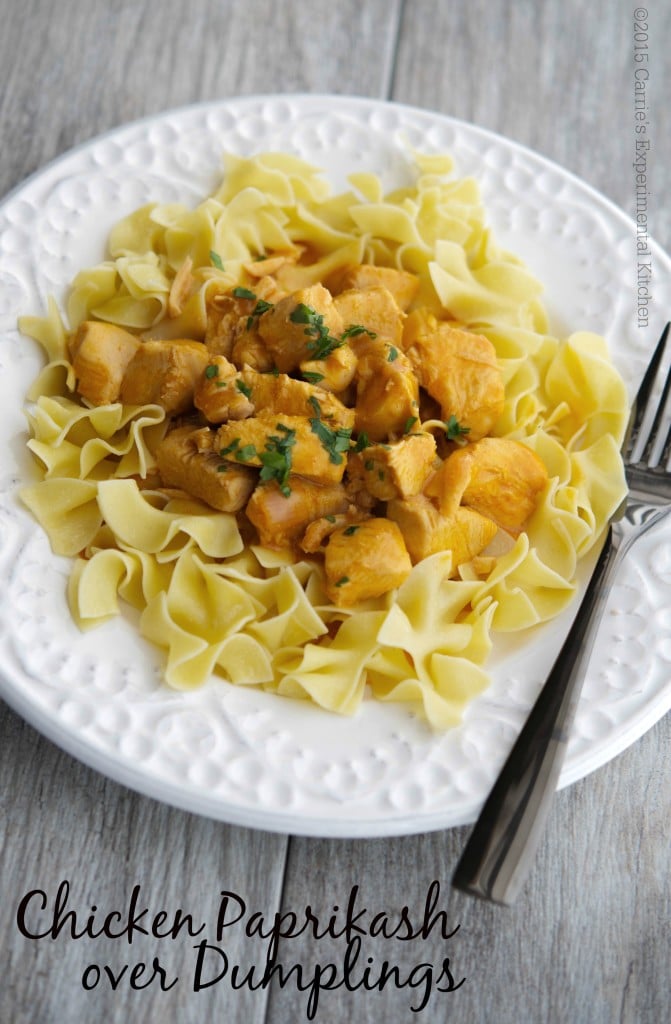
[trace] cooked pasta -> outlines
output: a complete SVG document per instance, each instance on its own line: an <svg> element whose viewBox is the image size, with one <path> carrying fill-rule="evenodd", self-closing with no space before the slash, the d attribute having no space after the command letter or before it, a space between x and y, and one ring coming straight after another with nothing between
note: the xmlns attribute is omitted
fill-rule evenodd
<svg viewBox="0 0 671 1024"><path fill-rule="evenodd" d="M517 258L500 248L489 229L476 181L455 177L449 157L416 155L415 185L384 195L376 174L352 174L350 191L334 195L320 170L286 154L269 153L247 158L228 155L221 187L193 210L178 204L144 206L114 226L104 262L78 273L69 290L66 322L52 299L46 317L23 317L19 327L43 347L47 362L28 395L29 445L44 478L22 490L22 499L46 531L54 551L74 558L67 596L73 617L83 630L119 614L119 599L139 610L139 630L165 652L165 681L178 690L201 686L213 676L313 702L332 712L354 714L367 692L376 700L408 703L436 729L451 727L488 683L486 664L497 632L521 632L558 614L574 596L577 564L599 537L626 492L620 449L627 416L627 394L601 337L581 331L561 340L550 333L539 282Z"/></svg>

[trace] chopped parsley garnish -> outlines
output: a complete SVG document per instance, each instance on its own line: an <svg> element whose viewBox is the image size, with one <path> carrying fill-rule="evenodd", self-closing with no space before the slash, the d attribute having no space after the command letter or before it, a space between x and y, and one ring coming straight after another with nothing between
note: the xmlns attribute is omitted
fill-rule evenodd
<svg viewBox="0 0 671 1024"><path fill-rule="evenodd" d="M227 455L232 454L239 448L240 442L240 438L238 437L233 440L229 445L221 449L219 452L220 457L225 458Z"/></svg>
<svg viewBox="0 0 671 1024"><path fill-rule="evenodd" d="M465 435L470 433L470 428L461 426L455 416L451 415L445 423L447 440L461 442Z"/></svg>
<svg viewBox="0 0 671 1024"><path fill-rule="evenodd" d="M248 444L235 451L235 459L240 462L247 462L257 457L257 452L255 446L252 444Z"/></svg>
<svg viewBox="0 0 671 1024"><path fill-rule="evenodd" d="M212 265L219 270L223 271L224 269L223 261L217 252L213 250L210 250L209 254Z"/></svg>
<svg viewBox="0 0 671 1024"><path fill-rule="evenodd" d="M329 455L330 462L339 466L343 460L343 453L349 452L351 443L351 428L338 428L334 430L328 426L319 418L310 418L310 423L312 431L319 439L323 447Z"/></svg>
<svg viewBox="0 0 671 1024"><path fill-rule="evenodd" d="M204 373L207 379L211 379L219 375L219 367L215 364L209 364L205 369Z"/></svg>
<svg viewBox="0 0 671 1024"><path fill-rule="evenodd" d="M255 293L251 290L243 286L237 286L232 291L232 295L237 298L256 302L251 314L247 317L246 328L249 331L253 327L254 323L259 317L273 308L273 303L267 301L263 299L258 299Z"/></svg>
<svg viewBox="0 0 671 1024"><path fill-rule="evenodd" d="M389 351L387 357L387 362L393 362L397 359L399 354L397 348L390 344Z"/></svg>
<svg viewBox="0 0 671 1024"><path fill-rule="evenodd" d="M418 422L418 418L415 416L413 416L408 418L404 425L404 431L403 429L404 434L408 434L412 429L417 422Z"/></svg>
<svg viewBox="0 0 671 1024"><path fill-rule="evenodd" d="M241 379L237 378L235 382L236 387L245 397L249 399L252 393L252 388Z"/></svg>
<svg viewBox="0 0 671 1024"><path fill-rule="evenodd" d="M324 374L319 373L310 371L301 371L301 375L305 381L311 384L316 385L324 380Z"/></svg>
<svg viewBox="0 0 671 1024"><path fill-rule="evenodd" d="M344 585L349 582L349 577L347 576L343 576L333 584L337 587L340 587Z"/></svg>
<svg viewBox="0 0 671 1024"><path fill-rule="evenodd" d="M352 525L343 530L343 536L350 536L357 532L360 526L356 525Z"/></svg>
<svg viewBox="0 0 671 1024"><path fill-rule="evenodd" d="M368 436L365 432L361 432L354 446L353 451L356 452L360 452L364 450L370 446L370 442Z"/></svg>
<svg viewBox="0 0 671 1024"><path fill-rule="evenodd" d="M375 467L375 461L372 459L367 459L364 464L364 469L368 472L372 471Z"/></svg>
<svg viewBox="0 0 671 1024"><path fill-rule="evenodd" d="M288 482L291 470L292 460L292 449L296 441L296 431L278 422L277 429L283 432L283 436L272 435L266 440L265 450L258 455L262 465L260 476L261 481L276 480L283 495L287 498L291 492Z"/></svg>
<svg viewBox="0 0 671 1024"><path fill-rule="evenodd" d="M219 451L219 455L222 459L232 454L237 462L247 462L258 456L254 445L250 444L240 447L241 438L237 436L230 444Z"/></svg>
<svg viewBox="0 0 671 1024"><path fill-rule="evenodd" d="M357 337L365 333L372 339L376 339L377 334L374 332L361 325L354 324L349 326L342 334L341 337L344 341L353 337Z"/></svg>
<svg viewBox="0 0 671 1024"><path fill-rule="evenodd" d="M253 327L254 323L259 317L273 308L273 304L263 299L258 299L252 312L247 319L246 328L249 331Z"/></svg>
<svg viewBox="0 0 671 1024"><path fill-rule="evenodd" d="M328 328L324 323L323 315L318 313L315 309L303 303L298 303L289 316L290 322L305 325L305 334L312 339L306 346L311 352L314 359L325 359L335 350L345 344L344 339L337 339L330 335Z"/></svg>
<svg viewBox="0 0 671 1024"><path fill-rule="evenodd" d="M336 516L331 514L328 514L323 517L330 523L336 523Z"/></svg>

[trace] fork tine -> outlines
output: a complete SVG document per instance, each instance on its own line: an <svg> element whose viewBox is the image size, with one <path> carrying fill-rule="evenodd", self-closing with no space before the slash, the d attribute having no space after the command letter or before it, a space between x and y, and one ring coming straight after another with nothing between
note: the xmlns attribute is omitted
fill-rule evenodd
<svg viewBox="0 0 671 1024"><path fill-rule="evenodd" d="M668 372L659 406L653 427L654 434L658 431L662 416L662 414L666 409L668 397L671 390L671 365ZM666 434L658 460L658 465L664 468L668 463L671 452L671 424L668 420L667 415ZM651 443L656 439L651 431Z"/></svg>
<svg viewBox="0 0 671 1024"><path fill-rule="evenodd" d="M626 461L630 461L635 446L639 438L639 434L646 414L647 408L663 356L671 328L671 322L666 324L641 383L633 403L624 454ZM657 432L671 384L671 370L665 382L663 394L658 404L657 411L653 425L647 436L652 439L646 446L645 456L641 455L641 460L648 457Z"/></svg>
<svg viewBox="0 0 671 1024"><path fill-rule="evenodd" d="M657 403L654 419L649 431L645 447L641 455L641 461L649 465L655 464L659 462L659 451L657 457L655 460L655 450L658 446L658 437L662 423L665 417L668 398L671 390L671 367L669 367L663 387L662 392Z"/></svg>

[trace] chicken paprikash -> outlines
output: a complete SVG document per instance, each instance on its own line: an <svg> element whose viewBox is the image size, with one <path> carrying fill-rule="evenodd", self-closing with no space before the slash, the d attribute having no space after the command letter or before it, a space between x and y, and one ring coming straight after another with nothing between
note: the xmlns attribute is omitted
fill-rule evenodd
<svg viewBox="0 0 671 1024"><path fill-rule="evenodd" d="M169 419L169 430L155 453L161 486L186 492L217 510L236 514L247 541L323 560L328 598L338 607L348 607L399 587L417 562L439 551L451 551L453 575L465 561L488 571L487 547L500 530L514 538L523 529L548 481L543 461L521 442L493 435L504 405L504 386L493 345L485 336L435 315L418 303L419 279L407 271L361 264L324 282L292 290L284 273L299 253L275 253L247 265L243 282L235 287L215 281L207 293L207 326L202 339L143 337L107 323L86 319L69 340L78 393L89 403L160 404ZM179 281L188 296L188 266Z"/></svg>

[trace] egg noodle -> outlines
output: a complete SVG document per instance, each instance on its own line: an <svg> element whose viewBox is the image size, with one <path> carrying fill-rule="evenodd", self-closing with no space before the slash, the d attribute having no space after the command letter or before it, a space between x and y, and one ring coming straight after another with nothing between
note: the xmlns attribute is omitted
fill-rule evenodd
<svg viewBox="0 0 671 1024"><path fill-rule="evenodd" d="M627 393L600 336L582 331L560 340L550 334L539 283L519 259L500 248L488 227L476 181L454 177L450 157L415 155L416 183L386 195L376 174L352 174L350 191L334 195L321 171L290 155L268 153L249 158L227 155L222 186L193 210L179 204L147 205L124 219L110 232L107 260L76 275L69 292L65 321L52 299L46 317L22 317L20 330L40 343L48 360L28 394L29 445L44 478L22 489L21 498L48 534L54 553L74 558L68 593L72 616L83 630L119 614L119 599L138 609L141 634L166 651L165 681L182 691L201 686L214 675L239 685L254 685L291 698L308 698L327 710L351 715L367 690L378 700L407 702L439 730L459 722L466 704L488 685L486 665L495 632L523 631L558 614L573 599L577 563L593 546L626 492L620 449L627 417ZM85 319L112 323L146 338L204 338L208 290L242 281L244 265L264 254L297 246L309 246L313 262L295 265L293 288L307 287L355 263L401 268L420 277L420 304L491 341L505 385L505 406L491 434L520 441L540 456L550 478L526 527L490 565L486 576L468 562L454 575L450 551L440 551L418 562L398 589L348 608L337 607L327 599L320 562L244 541L235 517L177 491L152 485L156 450L168 427L160 405L89 404L79 396L67 341ZM187 260L195 286L181 302L178 278Z"/></svg>

